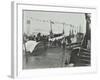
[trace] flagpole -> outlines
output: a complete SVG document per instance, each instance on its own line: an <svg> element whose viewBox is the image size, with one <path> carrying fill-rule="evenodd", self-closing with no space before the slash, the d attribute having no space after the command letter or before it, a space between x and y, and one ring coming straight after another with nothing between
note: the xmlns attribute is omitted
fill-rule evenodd
<svg viewBox="0 0 100 80"><path fill-rule="evenodd" d="M52 24L54 24L50 19L50 30L51 28L50 33L50 37L53 37L52 26Z"/></svg>

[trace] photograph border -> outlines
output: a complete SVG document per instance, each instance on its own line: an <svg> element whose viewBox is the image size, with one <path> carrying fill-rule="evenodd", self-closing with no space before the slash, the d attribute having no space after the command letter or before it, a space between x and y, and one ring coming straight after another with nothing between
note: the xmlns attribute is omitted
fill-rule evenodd
<svg viewBox="0 0 100 80"><path fill-rule="evenodd" d="M11 47L11 74L12 78L25 77L31 77L40 76L44 76L48 74L48 76L60 75L64 75L72 73L87 73L96 72L97 68L96 59L96 55L95 50L93 47L94 43L93 45L94 38L92 41L91 46L92 44L91 49L91 55L92 53L91 58L92 60L91 67L76 67L72 68L74 67L68 68L61 68L53 69L55 68L45 69L41 69L27 70L23 70L22 67L22 63L21 65L22 61L22 35L19 34L22 34L22 11L23 9L32 10L42 10L51 11L49 10L54 11L58 11L63 12L61 11L67 12L68 10L68 12L72 11L73 12L77 12L92 13L93 18L91 20L92 24L91 22L91 27L94 28L95 28L96 24L96 8L80 7L68 6L64 6L48 5L35 4L27 3L29 4L25 3L17 2L12 2L11 7L11 38L12 36L11 40L11 44L12 42ZM96 36L93 35L93 28L91 32L92 37L91 39ZM95 54L93 54L94 52Z"/></svg>

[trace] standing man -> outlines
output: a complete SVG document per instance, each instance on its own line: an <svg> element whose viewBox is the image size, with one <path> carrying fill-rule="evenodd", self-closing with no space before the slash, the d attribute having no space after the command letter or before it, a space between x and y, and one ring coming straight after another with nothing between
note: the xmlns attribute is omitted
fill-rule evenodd
<svg viewBox="0 0 100 80"><path fill-rule="evenodd" d="M66 40L64 36L64 39L62 41L62 49L63 47L62 52L62 67L66 66L65 65L65 59L66 47Z"/></svg>

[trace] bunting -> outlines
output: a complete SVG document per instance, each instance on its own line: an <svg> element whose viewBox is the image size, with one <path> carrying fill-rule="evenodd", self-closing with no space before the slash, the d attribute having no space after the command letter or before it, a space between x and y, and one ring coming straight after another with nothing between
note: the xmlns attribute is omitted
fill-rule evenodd
<svg viewBox="0 0 100 80"><path fill-rule="evenodd" d="M62 24L63 25L62 34L65 34L64 27L65 26L69 26L68 30L69 28L68 32L70 35L75 33L76 34L81 31L81 30L80 26L76 26L75 28L75 25L71 24L67 24L66 22L62 22L51 20L39 19L31 17L29 17L27 21L27 24L31 24L32 21L42 22L45 23L49 23L50 25L50 34L53 35L52 29L52 25L55 24Z"/></svg>

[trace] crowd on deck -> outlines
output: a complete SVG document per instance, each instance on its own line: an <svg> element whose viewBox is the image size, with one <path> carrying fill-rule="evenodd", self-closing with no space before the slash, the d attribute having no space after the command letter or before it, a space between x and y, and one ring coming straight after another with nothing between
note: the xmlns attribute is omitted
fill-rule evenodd
<svg viewBox="0 0 100 80"><path fill-rule="evenodd" d="M79 37L81 37L81 36L78 37L78 36L75 36L75 35L69 35L69 36L65 36L59 39L56 39L56 37L59 37L59 35L62 36L60 34L52 38L50 38L50 35L41 35L41 33L37 33L37 35L31 35L31 36L28 36L25 33L23 37L23 41L24 43L30 40L32 40L37 42L43 42L46 43L46 42L49 43L49 46L61 47L60 48L63 47L64 48L65 45L69 45L70 46L70 44L74 42L75 43L76 42L76 37L78 38L77 40L79 40ZM54 40L52 40L53 38ZM79 35L80 35L80 34ZM82 35L82 34L81 34ZM82 38L81 39L82 39Z"/></svg>
<svg viewBox="0 0 100 80"><path fill-rule="evenodd" d="M24 33L23 40L25 42L26 42L30 40L37 41L35 42L39 42L42 41L40 42L48 41L48 35L41 35L41 33L36 34L38 35L32 35L28 36L25 34Z"/></svg>

